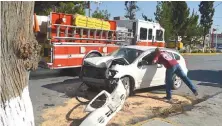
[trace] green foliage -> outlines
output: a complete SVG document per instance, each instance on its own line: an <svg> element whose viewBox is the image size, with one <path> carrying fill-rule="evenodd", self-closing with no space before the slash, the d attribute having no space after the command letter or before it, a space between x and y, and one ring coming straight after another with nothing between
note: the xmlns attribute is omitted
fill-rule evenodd
<svg viewBox="0 0 222 126"><path fill-rule="evenodd" d="M155 20L160 23L160 24L165 30L165 39L166 41L173 40L177 39L177 36L181 36L182 37L182 41L184 45L184 46L189 45L195 45L200 42L202 34L202 31L203 27L199 25L198 21L199 17L194 11L193 11L191 15L190 14L190 10L188 7L186 2L184 1L176 1L172 2L168 1L158 1L157 4L156 8L156 12L154 13L155 17Z"/></svg>
<svg viewBox="0 0 222 126"><path fill-rule="evenodd" d="M179 36L184 36L185 32L183 32L184 29L185 31L187 27L187 23L189 15L189 9L186 2L184 1L173 1L175 2L171 2L172 14L172 16L171 21L173 25L173 32L176 38L179 34Z"/></svg>
<svg viewBox="0 0 222 126"><path fill-rule="evenodd" d="M49 15L51 11L52 12L55 7L56 11L56 12L72 14L79 13L77 14L85 15L85 11L84 8L85 2L83 1L66 1L62 2L56 1L36 1L35 4L34 12L38 15Z"/></svg>
<svg viewBox="0 0 222 126"><path fill-rule="evenodd" d="M158 0L156 8L156 12L154 13L155 17L155 20L160 23L160 24L165 30L165 35L164 33L165 37L164 35L166 41L168 41L172 38L173 34L172 35L173 31L172 33L173 29L173 25L171 21L172 15L171 2L166 1L162 2L159 2Z"/></svg>
<svg viewBox="0 0 222 126"><path fill-rule="evenodd" d="M139 8L136 3L138 2L134 1L125 1L125 7L126 13L125 17L130 19L131 20L132 20L136 19L136 12L139 11Z"/></svg>
<svg viewBox="0 0 222 126"><path fill-rule="evenodd" d="M147 21L154 22L154 20L150 18L149 18L145 15L142 13L142 16L146 22Z"/></svg>
<svg viewBox="0 0 222 126"><path fill-rule="evenodd" d="M189 45L194 44L192 45L198 44L200 43L200 39L202 35L202 28L198 23L198 21L199 17L197 13L193 13L195 12L193 10L192 14L187 20L184 26L185 27L187 28L183 28L184 34L183 41L184 45Z"/></svg>
<svg viewBox="0 0 222 126"><path fill-rule="evenodd" d="M200 23L203 28L203 32L204 40L205 40L206 33L207 34L209 33L209 29L210 29L213 23L213 18L215 9L214 9L213 5L214 1L201 1L199 6L199 10L201 15ZM203 44L204 46L204 43Z"/></svg>
<svg viewBox="0 0 222 126"><path fill-rule="evenodd" d="M107 10L101 10L97 11L97 10L93 12L92 16L93 18L97 18L102 19L109 20L110 16L110 12L109 14Z"/></svg>

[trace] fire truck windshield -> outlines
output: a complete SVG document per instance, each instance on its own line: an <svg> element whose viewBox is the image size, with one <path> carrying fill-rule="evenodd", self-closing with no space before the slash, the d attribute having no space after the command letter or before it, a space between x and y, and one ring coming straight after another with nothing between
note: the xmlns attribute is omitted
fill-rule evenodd
<svg viewBox="0 0 222 126"><path fill-rule="evenodd" d="M118 49L113 52L109 54L109 56L120 57L122 57L126 59L129 63L130 64L141 54L144 52L141 50L129 48L121 48L119 49Z"/></svg>

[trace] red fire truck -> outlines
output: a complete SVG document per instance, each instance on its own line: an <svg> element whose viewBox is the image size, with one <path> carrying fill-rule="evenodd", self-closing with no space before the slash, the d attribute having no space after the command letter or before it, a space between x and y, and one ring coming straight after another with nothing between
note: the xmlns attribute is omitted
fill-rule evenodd
<svg viewBox="0 0 222 126"><path fill-rule="evenodd" d="M59 69L81 67L83 58L105 55L117 49L121 46L130 45L155 46L165 47L164 36L164 29L157 23L140 20L110 20L106 21L102 20L79 15L77 14L74 15L61 13L51 12L49 16L40 16L34 15L34 30L38 41L42 46L42 59L40 63L40 67L52 69Z"/></svg>

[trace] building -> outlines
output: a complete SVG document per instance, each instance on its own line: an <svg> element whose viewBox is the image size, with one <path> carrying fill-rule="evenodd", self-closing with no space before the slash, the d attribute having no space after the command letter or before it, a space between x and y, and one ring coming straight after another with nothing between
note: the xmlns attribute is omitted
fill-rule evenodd
<svg viewBox="0 0 222 126"><path fill-rule="evenodd" d="M222 49L222 33L220 34L209 34L210 36L211 47L214 48L216 47L217 49ZM216 45L217 45L218 46L216 46Z"/></svg>

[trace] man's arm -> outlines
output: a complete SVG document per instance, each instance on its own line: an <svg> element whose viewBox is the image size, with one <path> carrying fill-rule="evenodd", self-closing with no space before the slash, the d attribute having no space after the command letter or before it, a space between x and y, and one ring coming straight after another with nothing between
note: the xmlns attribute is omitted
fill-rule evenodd
<svg viewBox="0 0 222 126"><path fill-rule="evenodd" d="M152 62L155 64L157 63L159 59L160 53L159 53L157 54L156 54Z"/></svg>

